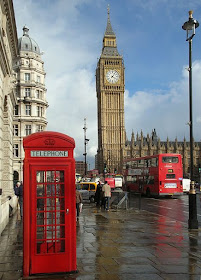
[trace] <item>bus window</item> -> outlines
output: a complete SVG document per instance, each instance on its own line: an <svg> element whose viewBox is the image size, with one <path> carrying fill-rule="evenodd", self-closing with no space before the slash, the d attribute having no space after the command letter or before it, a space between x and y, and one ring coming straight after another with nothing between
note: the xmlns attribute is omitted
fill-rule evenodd
<svg viewBox="0 0 201 280"><path fill-rule="evenodd" d="M145 176L144 179L145 184L148 184L149 180L149 176Z"/></svg>
<svg viewBox="0 0 201 280"><path fill-rule="evenodd" d="M169 179L174 179L175 178L175 174L166 174L166 178Z"/></svg>
<svg viewBox="0 0 201 280"><path fill-rule="evenodd" d="M131 165L131 168L133 168L137 167L137 161L133 161Z"/></svg>
<svg viewBox="0 0 201 280"><path fill-rule="evenodd" d="M151 161L151 166L153 167L157 167L158 165L158 158L152 158Z"/></svg>
<svg viewBox="0 0 201 280"><path fill-rule="evenodd" d="M178 163L178 157L172 156L173 157L167 156L163 156L162 159L162 163Z"/></svg>
<svg viewBox="0 0 201 280"><path fill-rule="evenodd" d="M144 167L144 160L142 159L140 160L138 160L138 167Z"/></svg>
<svg viewBox="0 0 201 280"><path fill-rule="evenodd" d="M154 184L154 176L149 176L148 180L148 184Z"/></svg>
<svg viewBox="0 0 201 280"><path fill-rule="evenodd" d="M131 182L132 180L132 176L127 176L126 179L127 182Z"/></svg>
<svg viewBox="0 0 201 280"><path fill-rule="evenodd" d="M145 167L151 167L151 159L147 159L146 161L145 159Z"/></svg>

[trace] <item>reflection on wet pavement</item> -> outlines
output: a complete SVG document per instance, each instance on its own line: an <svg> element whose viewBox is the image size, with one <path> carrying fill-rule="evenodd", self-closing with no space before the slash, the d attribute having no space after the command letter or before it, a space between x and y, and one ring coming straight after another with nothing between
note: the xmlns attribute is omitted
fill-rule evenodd
<svg viewBox="0 0 201 280"><path fill-rule="evenodd" d="M155 280L164 279L201 280L201 243L200 239L201 231L189 231L185 223L166 216L168 209L159 208L160 210L157 215L146 211L138 211L134 209L126 210L111 210L106 212L91 205L84 205L82 214L76 228L77 232L77 262L78 274L47 275L30 277L30 279L55 279L59 280L64 279L99 280L136 279L140 280L144 279ZM22 273L22 223L18 219L17 215L14 215L0 238L0 280L21 279ZM182 211L177 215L182 215Z"/></svg>

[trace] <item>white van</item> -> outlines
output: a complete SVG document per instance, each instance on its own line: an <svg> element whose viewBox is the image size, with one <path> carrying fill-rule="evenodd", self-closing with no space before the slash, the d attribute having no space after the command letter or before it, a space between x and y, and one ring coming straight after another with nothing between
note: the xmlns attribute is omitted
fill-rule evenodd
<svg viewBox="0 0 201 280"><path fill-rule="evenodd" d="M189 193L190 187L190 179L183 179L182 181L183 189L184 194L185 193Z"/></svg>

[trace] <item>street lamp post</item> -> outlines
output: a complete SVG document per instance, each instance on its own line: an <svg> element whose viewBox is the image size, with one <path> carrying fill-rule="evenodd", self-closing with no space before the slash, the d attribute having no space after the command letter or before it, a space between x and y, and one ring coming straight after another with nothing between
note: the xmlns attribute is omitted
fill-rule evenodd
<svg viewBox="0 0 201 280"><path fill-rule="evenodd" d="M189 20L183 24L182 28L187 31L187 37L186 41L190 42L189 43L189 69L188 67L189 75L189 116L190 138L190 176L191 182L189 194L189 213L188 228L191 229L198 229L197 210L196 197L196 193L194 183L194 177L193 170L194 166L193 161L193 127L192 106L192 38L193 38L195 34L195 30L199 25L198 21L194 19L193 18L193 11L189 11Z"/></svg>
<svg viewBox="0 0 201 280"><path fill-rule="evenodd" d="M86 122L86 118L84 118L84 128L83 126L84 132L84 153L83 154L85 158L85 167L84 165L85 169L84 167L85 173L85 177L87 173L87 152L86 147L88 143L89 139L86 138L86 129L87 131Z"/></svg>

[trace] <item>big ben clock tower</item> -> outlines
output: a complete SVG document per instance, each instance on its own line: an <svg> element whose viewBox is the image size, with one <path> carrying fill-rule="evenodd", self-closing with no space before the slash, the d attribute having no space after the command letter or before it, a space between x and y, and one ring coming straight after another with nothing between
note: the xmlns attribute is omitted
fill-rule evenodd
<svg viewBox="0 0 201 280"><path fill-rule="evenodd" d="M110 12L108 6L108 14L107 25L103 40L102 52L97 65L96 74L96 87L97 95L98 117L98 147L97 162L98 168L101 174L106 167L107 172L112 173L116 171L121 173L124 154L125 140L124 109L124 70L123 57L118 53L116 41L116 36L112 28L110 20Z"/></svg>

